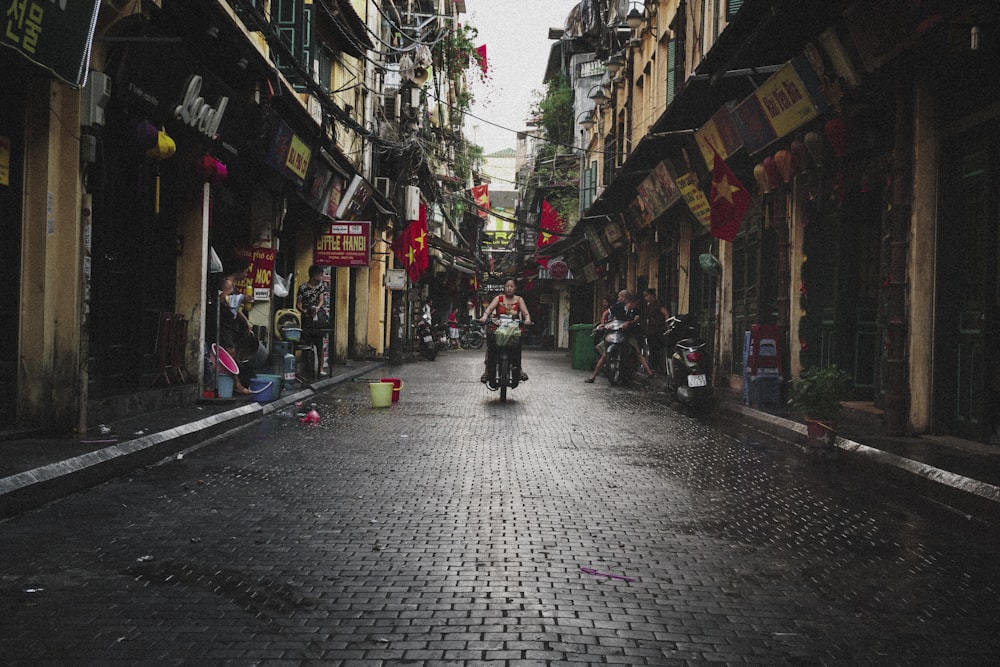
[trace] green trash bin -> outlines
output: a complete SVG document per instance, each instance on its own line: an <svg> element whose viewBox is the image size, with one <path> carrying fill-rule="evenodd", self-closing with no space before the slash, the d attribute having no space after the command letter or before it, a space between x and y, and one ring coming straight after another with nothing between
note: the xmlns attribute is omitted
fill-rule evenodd
<svg viewBox="0 0 1000 667"><path fill-rule="evenodd" d="M592 338L590 333L595 325L591 324L581 324L570 325L572 352L572 368L576 370L591 370L595 360L595 352Z"/></svg>

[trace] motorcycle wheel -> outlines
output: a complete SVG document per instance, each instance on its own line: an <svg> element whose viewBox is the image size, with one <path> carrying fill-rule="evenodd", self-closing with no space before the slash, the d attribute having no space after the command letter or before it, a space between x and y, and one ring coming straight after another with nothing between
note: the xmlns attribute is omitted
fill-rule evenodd
<svg viewBox="0 0 1000 667"><path fill-rule="evenodd" d="M608 357L606 361L606 365L607 375L609 382L612 386L616 386L620 384L623 378L622 361L620 354L616 349L608 353Z"/></svg>
<svg viewBox="0 0 1000 667"><path fill-rule="evenodd" d="M421 340L420 350L421 354L425 358L430 361L434 361L436 357L437 351L436 347L433 343L429 345Z"/></svg>
<svg viewBox="0 0 1000 667"><path fill-rule="evenodd" d="M509 360L505 359L501 359L499 363L499 375L498 379L500 386L500 401L505 403L507 396L507 392L510 376L510 371Z"/></svg>
<svg viewBox="0 0 1000 667"><path fill-rule="evenodd" d="M468 347L472 349L480 349L483 345L485 341L485 337L483 333L479 331L470 331L466 336L465 340L462 343L463 347Z"/></svg>

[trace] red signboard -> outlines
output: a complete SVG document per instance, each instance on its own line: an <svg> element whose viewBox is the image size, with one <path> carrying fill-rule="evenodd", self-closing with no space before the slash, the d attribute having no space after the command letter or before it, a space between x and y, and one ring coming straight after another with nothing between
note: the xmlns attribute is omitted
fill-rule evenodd
<svg viewBox="0 0 1000 667"><path fill-rule="evenodd" d="M327 226L317 239L314 251L314 263L319 266L352 267L368 267L370 262L371 242L371 223L367 221L351 221L349 222L337 222Z"/></svg>

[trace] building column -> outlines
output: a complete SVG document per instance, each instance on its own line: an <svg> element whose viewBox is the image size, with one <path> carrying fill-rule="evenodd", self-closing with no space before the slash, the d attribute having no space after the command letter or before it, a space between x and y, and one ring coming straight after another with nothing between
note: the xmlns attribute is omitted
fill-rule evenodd
<svg viewBox="0 0 1000 667"><path fill-rule="evenodd" d="M930 432L933 412L933 365L936 259L936 242L938 199L938 180L940 152L940 136L936 118L936 106L933 91L926 79L919 76L916 81L914 111L913 205L908 264L908 286L909 322L907 344L909 351L908 367L909 383L909 429L916 433Z"/></svg>

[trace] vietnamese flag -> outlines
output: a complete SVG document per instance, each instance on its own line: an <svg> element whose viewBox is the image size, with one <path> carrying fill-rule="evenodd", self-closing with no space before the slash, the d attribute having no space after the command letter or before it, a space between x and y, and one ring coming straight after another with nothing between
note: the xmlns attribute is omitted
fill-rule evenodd
<svg viewBox="0 0 1000 667"><path fill-rule="evenodd" d="M414 273L411 267L413 264L410 260L410 248L412 240L412 234L415 228L412 222L396 236L392 245L392 249L397 262L401 267L405 268L410 279L414 281L419 277L415 278Z"/></svg>
<svg viewBox="0 0 1000 667"><path fill-rule="evenodd" d="M480 218L487 218L490 207L488 184L483 184L471 188L472 197L478 208L477 212Z"/></svg>
<svg viewBox="0 0 1000 667"><path fill-rule="evenodd" d="M540 221L540 231L537 238L537 248L541 248L557 241L559 237L566 229L566 223L555 208L550 205L548 201L543 199Z"/></svg>
<svg viewBox="0 0 1000 667"><path fill-rule="evenodd" d="M483 75L486 75L488 72L487 59L487 46L484 44L475 49L477 54L479 57L479 62Z"/></svg>
<svg viewBox="0 0 1000 667"><path fill-rule="evenodd" d="M751 203L750 194L727 165L720 155L715 152L710 198L710 228L712 236L732 243L739 230L744 216Z"/></svg>
<svg viewBox="0 0 1000 667"><path fill-rule="evenodd" d="M429 254L427 220L427 205L422 202L419 205L418 220L410 223L410 227L415 227L412 238L411 245L415 252L415 259L417 263L418 274L421 275L426 272L429 266Z"/></svg>

